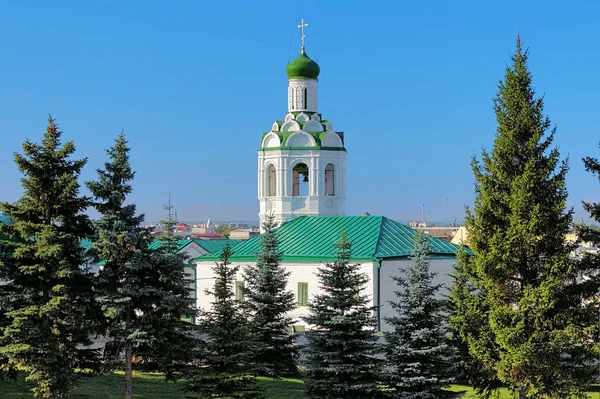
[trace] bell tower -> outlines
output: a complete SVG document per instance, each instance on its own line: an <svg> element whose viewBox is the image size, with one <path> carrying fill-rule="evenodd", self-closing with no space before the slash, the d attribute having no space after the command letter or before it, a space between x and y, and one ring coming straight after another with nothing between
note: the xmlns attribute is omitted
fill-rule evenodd
<svg viewBox="0 0 600 399"><path fill-rule="evenodd" d="M344 215L346 190L346 152L343 132L335 132L329 120L324 119L317 106L317 90L320 68L318 64L307 56L304 45L304 27L309 26L302 21L302 45L300 55L286 67L288 78L288 111L283 120L278 120L273 123L271 131L262 135L261 145L258 151L258 196L260 204L260 214L261 228L266 215L273 214L280 224L296 217L307 215L324 215L333 216Z"/></svg>

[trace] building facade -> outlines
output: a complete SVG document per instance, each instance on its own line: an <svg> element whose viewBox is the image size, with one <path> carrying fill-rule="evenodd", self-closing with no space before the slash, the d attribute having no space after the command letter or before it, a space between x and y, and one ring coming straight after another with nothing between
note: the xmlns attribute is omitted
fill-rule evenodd
<svg viewBox="0 0 600 399"><path fill-rule="evenodd" d="M304 323L302 318L308 315L308 304L315 295L323 293L316 271L327 262L334 262L336 258L336 243L340 238L340 233L344 230L348 241L352 243L352 251L351 262L360 264L360 269L368 278L368 282L363 292L371 298L371 306L376 308L377 327L379 331L388 331L389 327L385 321L386 317L392 316L394 312L388 301L396 300L395 292L399 289L392 277L398 275L410 261L409 257L413 247L416 230L385 217L379 216L305 216L286 222L274 232L279 240L278 250L283 254L281 266L290 272L286 289L295 293L298 306L289 315L297 321L295 331L308 331L312 327ZM430 267L432 272L438 272L434 282L449 287L455 259L455 252L460 247L435 237L427 236L432 250ZM215 278L212 268L220 259L220 252L214 252L195 259L197 276L196 287L198 308L209 309L214 299L206 290L213 290ZM236 297L243 301L243 269L256 261L256 253L261 251L259 235L249 240L237 243L230 259L232 265L240 267L236 277Z"/></svg>

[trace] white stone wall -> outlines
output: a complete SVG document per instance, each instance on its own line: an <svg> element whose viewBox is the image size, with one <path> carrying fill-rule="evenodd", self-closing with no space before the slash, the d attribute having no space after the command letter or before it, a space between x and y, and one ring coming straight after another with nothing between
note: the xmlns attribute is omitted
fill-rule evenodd
<svg viewBox="0 0 600 399"><path fill-rule="evenodd" d="M317 79L290 79L288 86L288 111L302 111L317 112ZM305 93L306 95L306 104L305 101Z"/></svg>
<svg viewBox="0 0 600 399"><path fill-rule="evenodd" d="M395 315L395 313L388 301L397 301L395 292L398 288L392 277L398 275L400 268L404 268L411 262L407 259L401 260L383 260L381 270L381 282L379 286L380 292L378 298L378 275L377 271L379 267L377 262L361 262L361 272L366 273L369 279L364 293L372 299L372 306L380 305L380 319L382 332L391 330L383 318ZM323 265L320 263L281 263L291 273L288 282L288 289L295 293L297 301L298 282L307 282L309 303L314 296L322 293L316 273L317 269ZM214 285L214 276L212 272L213 262L197 262L197 308L209 309L213 298L204 291L212 289ZM439 297L447 294L447 289L453 284L450 276L456 259L450 258L448 259L431 259L430 270L438 273L433 283L441 283L446 287L439 291ZM289 314L298 321L294 324L305 325L309 329L311 328L300 319L308 314L308 307L300 306ZM243 282L242 269L247 266L249 262L232 264L242 266L235 279Z"/></svg>
<svg viewBox="0 0 600 399"><path fill-rule="evenodd" d="M346 151L318 150L308 150L287 150L259 151L258 160L258 195L260 206L259 218L263 222L267 214L273 213L277 221L281 223L302 215L316 215L339 216L345 214L346 184ZM292 196L293 168L299 163L305 163L309 168L309 188L308 196ZM334 195L325 195L325 169L328 164L332 164L334 168ZM276 168L276 196L268 196L269 186L268 170L270 164Z"/></svg>
<svg viewBox="0 0 600 399"><path fill-rule="evenodd" d="M288 281L288 289L294 293L296 302L298 293L298 282L304 282L308 283L308 298L309 303L315 295L322 293L316 272L322 263L282 263L281 266L286 268L290 273ZM200 309L209 309L213 300L213 296L206 293L206 290L212 290L214 286L214 276L212 269L214 262L199 261L197 264L197 307ZM360 264L361 268L361 272L366 273L369 279L364 293L373 299L373 306L375 306L376 296L373 275L375 264L371 262L365 262ZM296 320L295 325L305 325L307 330L311 328L302 319L302 317L308 315L308 306L297 306L289 315ZM250 263L245 262L241 263L232 263L232 266L241 266L236 276L236 280L243 281L242 270Z"/></svg>
<svg viewBox="0 0 600 399"><path fill-rule="evenodd" d="M381 273L380 296L380 303L381 327L382 331L386 331L391 330L383 318L393 316L395 313L388 301L396 301L397 298L394 292L398 290L398 286L391 276L399 276L399 269L404 269L411 261L407 259L400 260L384 260L382 263ZM453 270L453 266L456 262L454 258L449 259L431 259L430 268L431 272L438 272L433 282L437 284L442 284L446 287L450 287L452 283L452 279L450 276ZM447 293L447 288L442 288L439 293L440 298ZM377 287L377 271L375 268L374 277L375 290Z"/></svg>

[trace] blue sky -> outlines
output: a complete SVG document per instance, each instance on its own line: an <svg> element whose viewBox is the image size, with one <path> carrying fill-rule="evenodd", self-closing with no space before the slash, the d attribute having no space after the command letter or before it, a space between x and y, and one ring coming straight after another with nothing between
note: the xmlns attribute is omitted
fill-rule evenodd
<svg viewBox="0 0 600 399"><path fill-rule="evenodd" d="M180 219L257 220L256 156L262 133L287 112L285 66L299 52L299 18L307 20L306 52L320 64L319 109L345 135L348 152L346 213L370 212L401 220L420 219L422 203L433 220L461 219L474 197L470 158L492 144L496 125L491 102L519 31L530 52L530 66L538 93L545 95L546 112L558 127L556 144L571 161L568 183L570 198L579 216L581 199L600 199L600 184L582 168L581 156L599 156L600 127L597 118L600 101L599 3L593 0L484 2L480 1L313 1L293 2L271 1L25 1L0 1L0 200L14 201L21 195L20 176L11 158L26 137L39 142L45 129L48 112L56 118L66 138L75 140L78 156L90 158L81 180L94 179L95 171L105 160L104 150L123 128L132 146L132 163L137 174L131 199L151 221L163 217L162 207L171 191Z"/></svg>

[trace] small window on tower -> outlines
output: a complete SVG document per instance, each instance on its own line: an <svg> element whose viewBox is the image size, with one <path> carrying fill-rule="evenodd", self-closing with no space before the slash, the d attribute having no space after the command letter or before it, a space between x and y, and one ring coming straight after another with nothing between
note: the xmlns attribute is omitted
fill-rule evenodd
<svg viewBox="0 0 600 399"><path fill-rule="evenodd" d="M276 196L276 171L274 165L270 164L268 168L268 172L267 177L268 178L267 195L269 197Z"/></svg>
<svg viewBox="0 0 600 399"><path fill-rule="evenodd" d="M325 195L327 195L331 196L335 195L334 184L334 168L332 164L328 164L325 169Z"/></svg>
<svg viewBox="0 0 600 399"><path fill-rule="evenodd" d="M309 108L307 106L307 88L304 88L304 109L305 109Z"/></svg>

